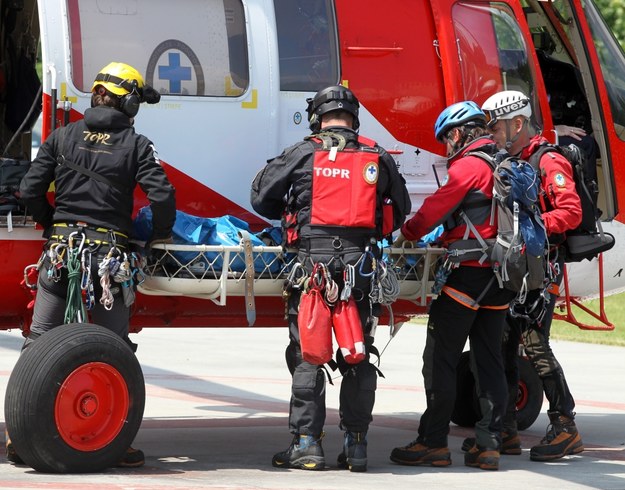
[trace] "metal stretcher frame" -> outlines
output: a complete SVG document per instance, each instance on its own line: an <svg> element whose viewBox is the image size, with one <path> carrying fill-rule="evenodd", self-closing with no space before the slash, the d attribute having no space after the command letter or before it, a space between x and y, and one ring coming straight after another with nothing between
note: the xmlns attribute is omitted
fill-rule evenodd
<svg viewBox="0 0 625 490"><path fill-rule="evenodd" d="M246 259L244 245L229 246L213 245L186 245L158 244L153 247L152 256L144 270L146 278L138 287L139 292L147 295L184 296L211 300L221 306L226 305L228 296L245 296L246 282L246 270L253 266L253 296L281 296L284 282L297 259L295 251L285 250L279 246L252 246L252 260ZM400 299L412 300L421 305L427 305L433 281L433 271L438 257L445 253L445 249L436 247L423 248L384 248L384 257L392 257L391 264L397 275L400 286Z"/></svg>

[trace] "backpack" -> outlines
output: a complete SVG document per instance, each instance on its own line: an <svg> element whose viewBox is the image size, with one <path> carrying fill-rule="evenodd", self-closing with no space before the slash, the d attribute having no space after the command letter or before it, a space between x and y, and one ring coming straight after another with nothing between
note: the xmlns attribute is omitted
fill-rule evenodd
<svg viewBox="0 0 625 490"><path fill-rule="evenodd" d="M19 187L22 179L30 167L30 161L26 160L20 160L2 157L0 160L0 216L8 215L14 212L25 214L25 207L19 198Z"/></svg>
<svg viewBox="0 0 625 490"><path fill-rule="evenodd" d="M590 260L602 252L611 249L615 242L613 235L603 232L599 218L601 212L597 207L598 185L594 180L586 176L584 157L579 147L574 144L564 146L549 144L543 144L530 158L530 163L535 170L540 173L539 163L543 155L549 152L557 152L566 158L572 167L576 191L580 198L582 210L582 221L576 229L566 231L563 245L565 262L578 262L586 259Z"/></svg>
<svg viewBox="0 0 625 490"><path fill-rule="evenodd" d="M540 190L540 179L533 167L527 162L502 151L493 156L481 151L474 151L467 154L479 157L493 169L494 181L490 223L497 219L497 237L493 239L483 239L463 210L460 214L467 225L465 239L450 244L449 251L453 262L453 256L461 257L460 261L476 259L475 251L481 254L479 261L489 260L494 271L500 287L519 293L522 298L528 291L545 288L545 280L547 240L544 226L537 203ZM469 231L473 232L477 239L467 239Z"/></svg>

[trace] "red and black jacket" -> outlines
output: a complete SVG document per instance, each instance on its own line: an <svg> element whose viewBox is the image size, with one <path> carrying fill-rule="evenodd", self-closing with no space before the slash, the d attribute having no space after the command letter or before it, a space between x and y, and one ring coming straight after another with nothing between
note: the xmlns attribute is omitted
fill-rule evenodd
<svg viewBox="0 0 625 490"><path fill-rule="evenodd" d="M493 186L493 171L485 160L477 156L467 154L473 151L483 151L490 154L496 153L496 147L490 137L481 137L471 142L448 161L448 174L442 186L432 195L425 199L424 203L414 216L403 225L401 231L405 238L412 241L417 240L442 223L446 229L440 238L444 245L464 238L466 230L466 223L460 216L461 211L465 212L483 239L495 238L497 234L497 223L490 224L490 216ZM479 265L477 261L469 261L464 265ZM467 238L476 238L472 232Z"/></svg>

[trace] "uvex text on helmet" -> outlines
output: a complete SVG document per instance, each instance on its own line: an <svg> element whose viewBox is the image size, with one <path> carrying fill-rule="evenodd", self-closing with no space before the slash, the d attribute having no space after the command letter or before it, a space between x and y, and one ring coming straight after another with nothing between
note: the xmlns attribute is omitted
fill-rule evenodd
<svg viewBox="0 0 625 490"><path fill-rule="evenodd" d="M488 127L491 127L496 124L498 120L506 120L514 118L516 116L522 116L528 119L532 117L532 111L529 97L519 91L511 90L499 92L491 96L483 103L482 108L486 116Z"/></svg>
<svg viewBox="0 0 625 490"><path fill-rule="evenodd" d="M451 105L444 109L438 117L434 126L435 137L438 141L442 141L451 128L467 125L478 125L485 126L486 122L486 118L483 112L475 102L471 101L463 101Z"/></svg>
<svg viewBox="0 0 625 490"><path fill-rule="evenodd" d="M358 100L351 90L341 85L336 85L327 87L317 92L313 98L307 99L308 104L307 111L309 119L310 127L313 131L319 129L321 116L332 111L342 110L351 114L354 118L353 129L358 129L359 125L359 120L358 116L359 110L359 104Z"/></svg>

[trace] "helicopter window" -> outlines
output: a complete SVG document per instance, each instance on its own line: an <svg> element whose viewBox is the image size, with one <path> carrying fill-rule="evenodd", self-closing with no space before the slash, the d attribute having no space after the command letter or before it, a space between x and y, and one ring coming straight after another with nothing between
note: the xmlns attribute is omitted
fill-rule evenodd
<svg viewBox="0 0 625 490"><path fill-rule="evenodd" d="M612 115L616 128L616 132L620 139L625 140L625 67L623 51L598 11L591 2L584 2L584 9L587 21L591 31L608 94Z"/></svg>
<svg viewBox="0 0 625 490"><path fill-rule="evenodd" d="M589 134L593 131L590 110L580 70L571 55L573 47L568 24L562 21L557 28L553 26L548 16L533 0L523 9L530 29L533 43L548 96L552 118L554 125L567 125L582 128ZM557 3L551 3L554 12L559 12L558 16L562 19L570 17L570 13L557 10Z"/></svg>
<svg viewBox="0 0 625 490"><path fill-rule="evenodd" d="M333 2L329 0L274 0L277 27L280 77L280 88L284 91L315 91L338 82L338 53L336 27Z"/></svg>
<svg viewBox="0 0 625 490"><path fill-rule="evenodd" d="M460 2L455 5L452 12L461 66L465 99L481 103L492 94L502 90L519 90L532 98L535 118L539 125L542 119L538 106L535 100L534 85L535 76L528 59L528 49L514 14L506 4L495 2L487 4L476 4Z"/></svg>
<svg viewBox="0 0 625 490"><path fill-rule="evenodd" d="M249 82L246 26L242 0L194 0L172 3L168 0L153 0L149 2L109 0L68 1L72 73L73 84L80 90L90 93L92 81L102 67L113 61L123 62L135 67L145 78L145 82L164 95L195 96L239 96L247 89ZM172 17L169 21L162 19L162 12L172 11ZM178 22L176 18L185 18L184 22Z"/></svg>

